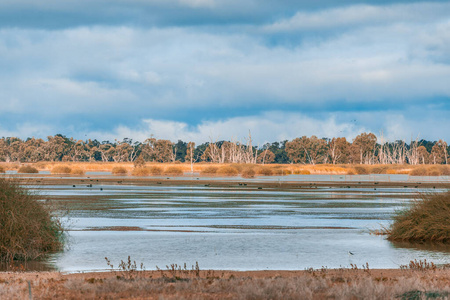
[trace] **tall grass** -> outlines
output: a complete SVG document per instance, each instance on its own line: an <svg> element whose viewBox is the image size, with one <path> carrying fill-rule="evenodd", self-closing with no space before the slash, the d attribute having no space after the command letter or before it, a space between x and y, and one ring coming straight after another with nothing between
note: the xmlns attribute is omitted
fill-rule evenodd
<svg viewBox="0 0 450 300"><path fill-rule="evenodd" d="M409 209L399 212L394 218L394 222L388 230L388 239L393 240L413 241L422 242L428 241L450 243L450 191L442 193L430 194L421 194L419 198L412 203Z"/></svg>
<svg viewBox="0 0 450 300"><path fill-rule="evenodd" d="M13 260L20 260L37 259L49 252L59 250L62 246L62 236L63 230L59 221L53 218L47 206L39 201L36 195L8 179L0 178L0 261L9 262Z"/></svg>
<svg viewBox="0 0 450 300"><path fill-rule="evenodd" d="M5 173L5 169L1 166L0 167L0 173Z"/></svg>
<svg viewBox="0 0 450 300"><path fill-rule="evenodd" d="M169 166L164 170L164 174L167 175L174 175L181 176L185 173L183 173L183 169L181 167L173 166Z"/></svg>

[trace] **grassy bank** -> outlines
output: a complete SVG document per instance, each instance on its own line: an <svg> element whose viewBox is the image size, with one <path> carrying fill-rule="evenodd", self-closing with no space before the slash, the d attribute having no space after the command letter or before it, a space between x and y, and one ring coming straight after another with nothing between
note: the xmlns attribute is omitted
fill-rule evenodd
<svg viewBox="0 0 450 300"><path fill-rule="evenodd" d="M450 243L450 190L444 193L428 194L422 194L414 201L409 209L399 212L394 218L394 222L388 230L388 239L395 240L425 242L425 241Z"/></svg>
<svg viewBox="0 0 450 300"><path fill-rule="evenodd" d="M450 176L450 166L446 165L360 165L344 164L338 165L324 164L314 165L292 164L228 164L206 163L205 162L193 164L193 171L202 175L209 176L234 176L238 175L249 176L261 176L299 174L302 175L316 174L331 175L354 175L377 174L405 174L413 176ZM97 172L104 171L122 175L147 176L169 175L172 174L178 175L191 173L191 165L188 163L146 163L135 170L134 164L130 162L57 162L40 162L26 165L41 171L48 171L54 174L63 174L82 175L86 172ZM0 168L7 170L18 170L24 166L17 163L0 163Z"/></svg>
<svg viewBox="0 0 450 300"><path fill-rule="evenodd" d="M59 250L62 246L62 228L59 222L53 219L48 207L39 201L36 195L8 179L0 178L0 261L8 263L14 260L22 260L37 259L49 252Z"/></svg>

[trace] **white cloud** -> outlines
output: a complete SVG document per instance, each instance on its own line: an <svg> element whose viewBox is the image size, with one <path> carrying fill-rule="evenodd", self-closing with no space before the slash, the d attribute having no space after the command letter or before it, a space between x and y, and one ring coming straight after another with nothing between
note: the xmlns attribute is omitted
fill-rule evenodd
<svg viewBox="0 0 450 300"><path fill-rule="evenodd" d="M340 8L335 8L323 10L316 12L298 12L291 18L281 20L266 26L265 29L271 32L276 31L311 30L337 29L341 27L353 27L381 25L384 26L389 23L399 23L410 22L417 23L434 21L438 18L447 18L450 12L450 3L425 3L415 4L399 4L383 6L367 5L356 5Z"/></svg>

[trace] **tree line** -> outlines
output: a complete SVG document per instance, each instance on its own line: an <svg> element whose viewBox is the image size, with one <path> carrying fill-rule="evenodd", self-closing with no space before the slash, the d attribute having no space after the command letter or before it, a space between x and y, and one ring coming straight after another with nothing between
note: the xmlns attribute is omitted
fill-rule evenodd
<svg viewBox="0 0 450 300"><path fill-rule="evenodd" d="M251 134L244 143L237 141L214 141L206 142L196 146L194 142L185 142L179 139L176 143L164 139L148 138L144 142L134 141L128 138L118 141L78 140L59 134L48 136L46 141L42 139L29 138L25 140L15 137L4 137L0 139L0 161L7 162L71 161L78 162L189 162L240 163L257 163L264 164L277 163L282 164L291 163L314 164L405 164L417 165L422 164L448 164L450 149L446 142L442 140L437 141L417 140L407 143L401 140L393 142L388 142L372 133L362 133L349 142L345 137L329 138L308 137L304 136L287 141L268 143L261 146L252 145Z"/></svg>

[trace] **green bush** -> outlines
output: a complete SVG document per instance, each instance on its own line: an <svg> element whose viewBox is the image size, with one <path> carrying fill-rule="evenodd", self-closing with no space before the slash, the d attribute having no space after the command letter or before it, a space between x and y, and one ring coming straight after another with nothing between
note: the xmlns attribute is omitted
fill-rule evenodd
<svg viewBox="0 0 450 300"><path fill-rule="evenodd" d="M14 260L22 260L37 259L50 252L56 251L61 249L63 244L62 239L63 230L59 221L53 218L49 209L46 205L38 201L38 197L26 189L11 181L6 179L0 179L0 261L7 262Z"/></svg>
<svg viewBox="0 0 450 300"><path fill-rule="evenodd" d="M421 242L430 241L450 243L450 190L444 193L428 194L421 194L419 199L415 200L409 209L399 212L394 218L394 222L388 230L388 239L392 240L413 241Z"/></svg>

